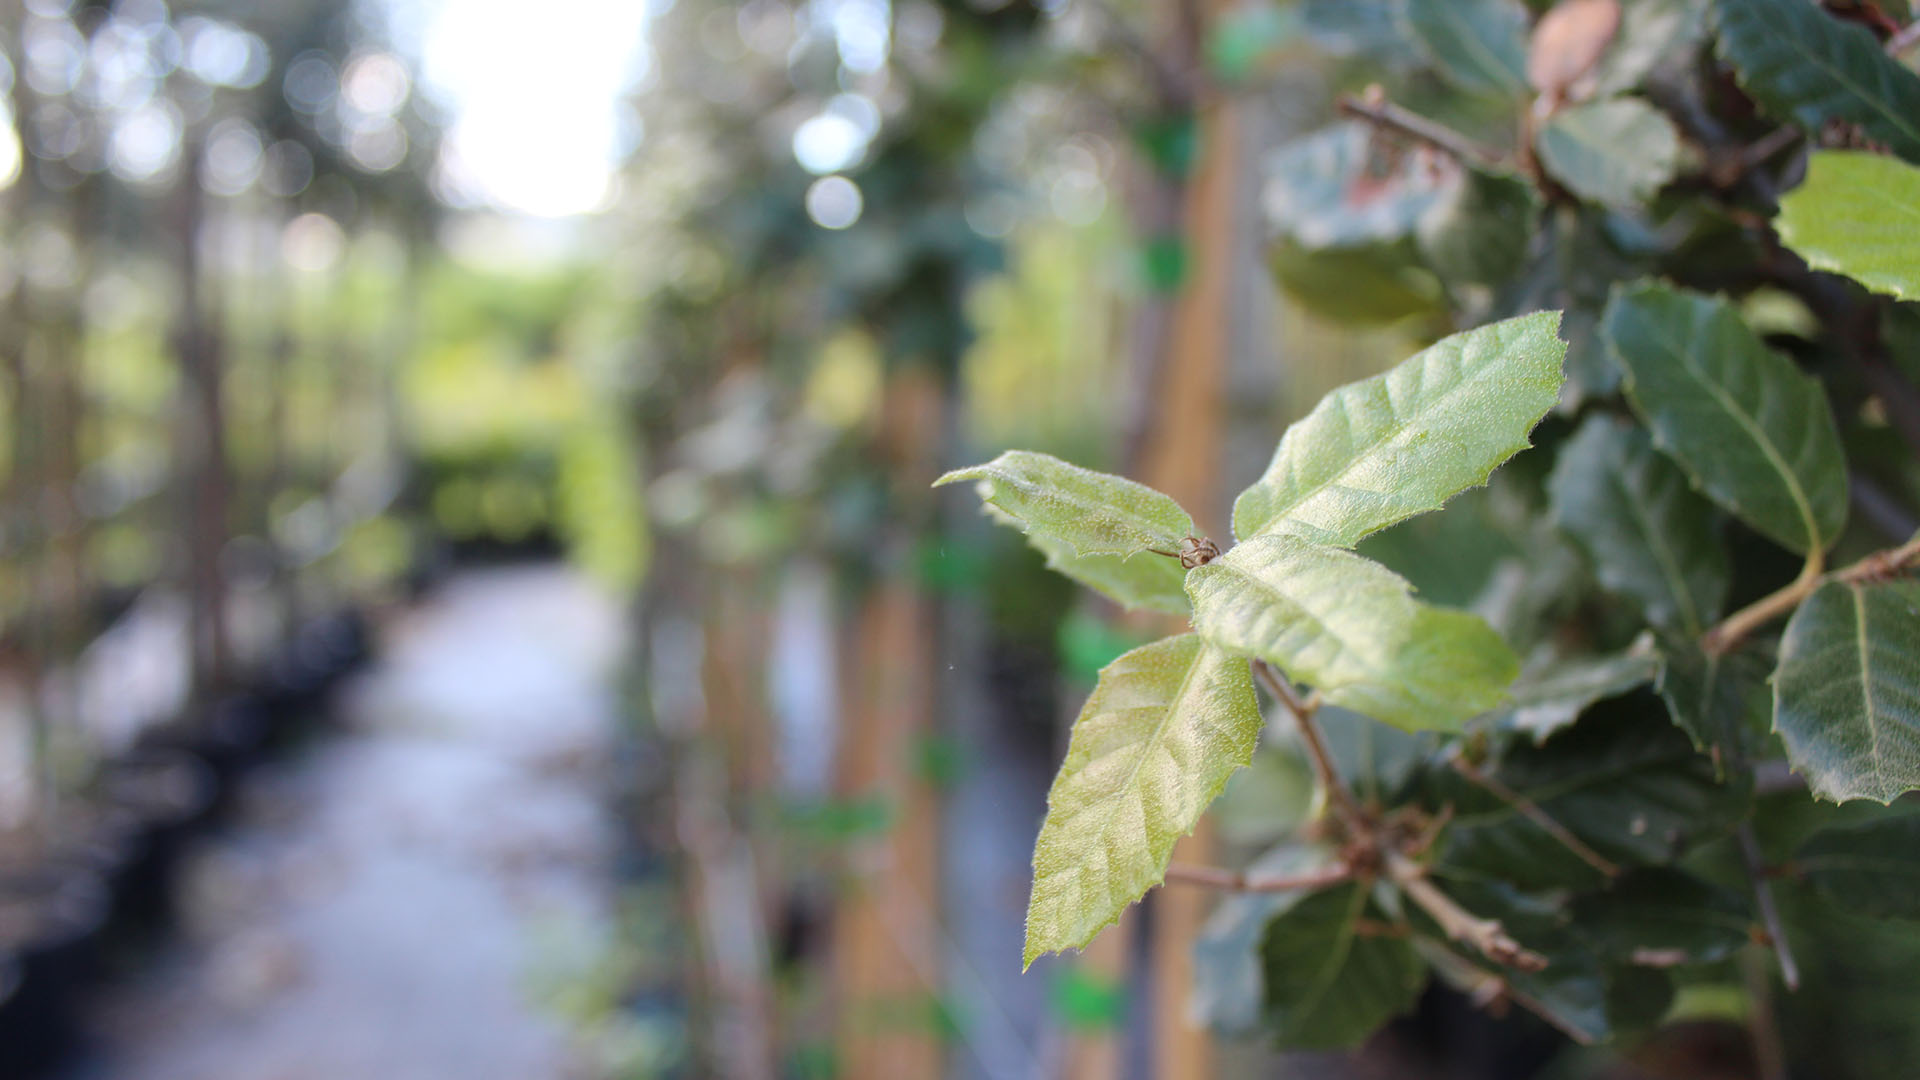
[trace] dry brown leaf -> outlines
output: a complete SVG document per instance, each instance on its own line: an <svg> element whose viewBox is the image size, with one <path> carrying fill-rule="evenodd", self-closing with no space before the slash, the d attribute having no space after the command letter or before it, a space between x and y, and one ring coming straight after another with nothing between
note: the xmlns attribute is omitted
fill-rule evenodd
<svg viewBox="0 0 1920 1080"><path fill-rule="evenodd" d="M1562 0L1540 18L1532 34L1527 67L1529 81L1542 96L1556 101L1565 97L1572 86L1593 70L1613 40L1621 20L1620 0Z"/></svg>

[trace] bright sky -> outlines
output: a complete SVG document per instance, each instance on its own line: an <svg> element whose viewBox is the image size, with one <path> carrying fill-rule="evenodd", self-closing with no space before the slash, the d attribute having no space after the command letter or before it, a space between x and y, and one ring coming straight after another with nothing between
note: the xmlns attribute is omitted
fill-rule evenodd
<svg viewBox="0 0 1920 1080"><path fill-rule="evenodd" d="M452 111L446 164L456 188L507 209L551 217L591 212L608 199L620 150L622 93L642 70L647 3L639 0L394 0L400 22L416 34L425 87Z"/></svg>

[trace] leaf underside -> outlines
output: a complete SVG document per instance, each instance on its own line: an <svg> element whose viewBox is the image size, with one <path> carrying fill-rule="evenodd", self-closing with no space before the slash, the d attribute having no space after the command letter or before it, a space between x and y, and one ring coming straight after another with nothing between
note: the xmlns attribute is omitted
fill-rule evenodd
<svg viewBox="0 0 1920 1080"><path fill-rule="evenodd" d="M1560 111L1540 130L1535 143L1542 163L1566 188L1585 199L1608 206L1628 207L1646 200L1673 179L1680 165L1681 144L1678 131L1664 113L1637 98L1620 98L1575 106Z"/></svg>

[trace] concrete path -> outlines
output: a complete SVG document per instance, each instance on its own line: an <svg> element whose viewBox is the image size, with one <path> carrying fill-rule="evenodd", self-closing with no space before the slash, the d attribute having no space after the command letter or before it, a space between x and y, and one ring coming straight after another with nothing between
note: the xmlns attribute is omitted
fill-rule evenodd
<svg viewBox="0 0 1920 1080"><path fill-rule="evenodd" d="M614 823L605 808L606 775L617 716L610 675L622 648L618 605L563 569L518 568L465 573L387 629L379 666L347 691L343 713L348 729L250 783L238 822L192 861L185 882L185 940L135 985L116 991L100 1012L101 1054L79 1074L86 1080L566 1080L602 1075L577 999L612 953Z"/></svg>

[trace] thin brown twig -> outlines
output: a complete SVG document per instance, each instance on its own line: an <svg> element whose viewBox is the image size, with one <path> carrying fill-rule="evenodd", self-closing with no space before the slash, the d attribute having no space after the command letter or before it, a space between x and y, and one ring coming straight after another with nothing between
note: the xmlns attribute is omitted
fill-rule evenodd
<svg viewBox="0 0 1920 1080"><path fill-rule="evenodd" d="M1373 125L1435 148L1468 165L1491 169L1507 164L1504 156L1437 122L1406 109L1386 99L1383 92L1375 85L1359 96L1343 95L1336 102L1336 109L1343 114L1364 120Z"/></svg>
<svg viewBox="0 0 1920 1080"><path fill-rule="evenodd" d="M1756 836L1750 822L1743 822L1736 833L1744 865L1754 893L1757 911L1779 963L1782 980L1789 990L1798 990L1799 972L1774 896Z"/></svg>
<svg viewBox="0 0 1920 1080"><path fill-rule="evenodd" d="M1450 756L1451 767L1463 777L1497 797L1564 846L1583 861L1609 879L1621 874L1619 867L1587 845L1530 799L1480 769L1457 752Z"/></svg>
<svg viewBox="0 0 1920 1080"><path fill-rule="evenodd" d="M1436 940L1416 936L1414 944L1421 954L1441 972L1442 976L1464 992L1477 1007L1491 1010L1499 1001L1512 1002L1533 1013L1580 1045L1592 1045L1596 1040L1595 1033L1588 1031L1532 996L1516 990L1503 976L1486 970Z"/></svg>
<svg viewBox="0 0 1920 1080"><path fill-rule="evenodd" d="M1842 569L1825 573L1822 554L1817 550L1810 556L1802 572L1792 583L1740 610L1708 631L1702 641L1702 647L1711 655L1723 655L1765 624L1790 612L1822 585L1835 581L1855 583L1896 575L1920 562L1920 536L1902 545L1873 553Z"/></svg>
<svg viewBox="0 0 1920 1080"><path fill-rule="evenodd" d="M1390 850L1384 853L1384 865L1388 875L1406 897L1431 916L1450 939L1472 946L1488 959L1503 966L1526 972L1541 971L1547 966L1546 958L1523 947L1509 935L1499 921L1474 916L1431 882L1423 867L1399 852Z"/></svg>
<svg viewBox="0 0 1920 1080"><path fill-rule="evenodd" d="M1316 870L1295 875L1251 876L1244 871L1200 865L1174 863L1168 866L1165 880L1171 884L1184 884L1228 891L1251 893L1268 893L1321 888L1351 880L1355 875L1354 869L1343 862Z"/></svg>
<svg viewBox="0 0 1920 1080"><path fill-rule="evenodd" d="M1340 776L1314 719L1320 700L1317 693L1304 700L1286 678L1266 660L1254 659L1251 664L1254 675L1293 717L1319 781L1328 798L1345 823L1352 827L1363 828L1367 819L1356 798Z"/></svg>

